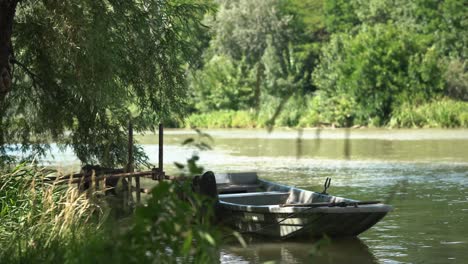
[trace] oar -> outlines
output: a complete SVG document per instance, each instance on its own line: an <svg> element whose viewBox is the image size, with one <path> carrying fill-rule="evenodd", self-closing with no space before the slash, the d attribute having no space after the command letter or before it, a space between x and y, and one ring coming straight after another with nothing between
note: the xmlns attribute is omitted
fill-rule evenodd
<svg viewBox="0 0 468 264"><path fill-rule="evenodd" d="M356 202L344 202L332 203L326 202L312 203L308 203L288 204L280 204L280 207L341 207L354 206L363 205L378 204L382 202L380 201L358 201Z"/></svg>

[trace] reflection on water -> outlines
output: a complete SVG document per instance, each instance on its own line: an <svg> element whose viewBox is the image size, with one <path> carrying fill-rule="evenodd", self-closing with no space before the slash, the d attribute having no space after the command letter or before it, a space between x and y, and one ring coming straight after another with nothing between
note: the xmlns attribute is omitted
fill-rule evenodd
<svg viewBox="0 0 468 264"><path fill-rule="evenodd" d="M221 263L262 263L270 261L276 263L333 263L365 264L368 263L379 263L367 246L359 238L349 238L347 239L337 239L332 241L328 239L290 242L288 241L265 241L260 240L254 241L250 241L247 248L242 248L237 245L224 245L221 250Z"/></svg>
<svg viewBox="0 0 468 264"><path fill-rule="evenodd" d="M363 200L383 200L394 206L394 210L375 226L354 240L335 240L315 252L315 241L274 242L268 241L250 241L248 248L226 244L222 249L220 258L222 263L258 263L273 260L283 263L369 263L377 262L390 263L467 263L468 249L468 130L326 130L277 130L270 134L262 130L225 130L207 131L214 139L213 150L200 153L201 163L206 169L216 172L256 171L266 179L311 190L321 191L326 177L333 178L329 194ZM195 136L193 131L175 130L166 133L165 166L169 174L175 172L173 161L183 162L195 150L179 146L184 139ZM157 135L147 135L139 138L153 163L157 163ZM69 151L64 154L56 153L60 164L77 163Z"/></svg>

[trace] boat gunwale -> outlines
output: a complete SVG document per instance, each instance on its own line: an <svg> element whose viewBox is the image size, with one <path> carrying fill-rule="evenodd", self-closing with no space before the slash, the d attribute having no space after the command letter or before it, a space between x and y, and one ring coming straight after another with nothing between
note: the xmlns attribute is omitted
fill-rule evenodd
<svg viewBox="0 0 468 264"><path fill-rule="evenodd" d="M379 204L364 205L360 205L356 207L351 205L344 207L337 206L329 207L331 206L315 207L299 206L283 207L279 204L271 205L251 205L235 203L228 202L220 200L219 203L223 208L235 211L241 211L255 213L271 213L275 214L288 213L303 213L307 214L326 213L385 213L392 211L392 207L383 203Z"/></svg>

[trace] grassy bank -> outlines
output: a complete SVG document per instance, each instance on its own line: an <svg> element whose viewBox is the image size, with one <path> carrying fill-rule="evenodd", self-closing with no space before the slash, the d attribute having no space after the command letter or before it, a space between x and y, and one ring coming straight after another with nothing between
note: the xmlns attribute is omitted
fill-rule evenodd
<svg viewBox="0 0 468 264"><path fill-rule="evenodd" d="M217 252L218 236L213 227L207 220L208 215L200 216L198 209L202 206L203 200L190 192L187 187L169 183L161 183L153 189L146 206L139 206L125 218L113 217L111 202L102 195L102 190L95 190L91 192L80 192L75 186L45 181L46 173L31 166L22 165L0 174L0 259L2 263L175 263L211 263L219 258ZM182 201L179 196L182 191L191 198L192 203Z"/></svg>
<svg viewBox="0 0 468 264"><path fill-rule="evenodd" d="M370 117L364 120L353 119L353 114L352 103L345 99L337 99L333 102L325 102L318 97L305 104L301 104L296 100L291 100L285 104L281 112L274 119L275 113L275 109L271 107L262 108L258 114L252 110L248 111L244 110L239 111L227 110L204 113L195 113L186 118L184 126L188 127L209 128L263 128L272 125L278 127L307 127L330 126L338 127L355 126L406 128L468 128L468 102L449 100L451 99L443 99L415 106L409 105L403 105L393 111L392 115L389 121L385 122L377 118Z"/></svg>
<svg viewBox="0 0 468 264"><path fill-rule="evenodd" d="M468 102L456 101L445 99L444 100L436 101L418 106L404 105L394 113L389 123L389 126L396 127L420 128L424 127L431 128L468 128Z"/></svg>

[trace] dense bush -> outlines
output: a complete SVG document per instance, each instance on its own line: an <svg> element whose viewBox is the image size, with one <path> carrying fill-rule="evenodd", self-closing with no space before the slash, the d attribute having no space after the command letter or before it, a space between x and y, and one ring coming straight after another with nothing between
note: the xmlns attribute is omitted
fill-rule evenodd
<svg viewBox="0 0 468 264"><path fill-rule="evenodd" d="M446 63L447 67L444 76L446 82L447 90L447 95L455 99L461 99L468 102L468 66L467 62L460 59L451 59Z"/></svg>
<svg viewBox="0 0 468 264"><path fill-rule="evenodd" d="M191 77L191 84L194 97L194 107L202 112L214 111L224 109L229 109L236 110L248 108L253 102L253 95L251 86L253 82L246 78L249 74L248 70L242 61L238 62L224 55L215 55L207 62L202 70L195 71Z"/></svg>
<svg viewBox="0 0 468 264"><path fill-rule="evenodd" d="M317 86L324 92L327 98L339 98L328 102L340 108L343 100L355 103L347 114L354 122L362 124L370 124L371 120L378 119L378 125L383 125L389 120L394 109L404 103L419 103L424 102L443 91L443 83L441 71L438 64L438 53L432 48L426 48L416 36L391 25L378 25L371 27L363 27L355 37L347 34L335 34L328 45L324 47L321 63L314 74L314 79Z"/></svg>

